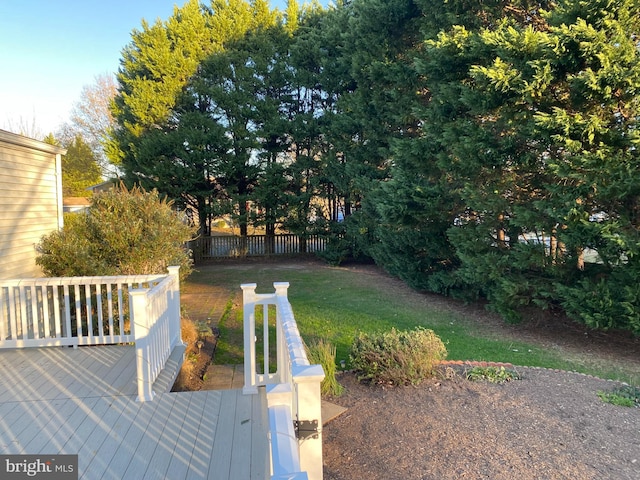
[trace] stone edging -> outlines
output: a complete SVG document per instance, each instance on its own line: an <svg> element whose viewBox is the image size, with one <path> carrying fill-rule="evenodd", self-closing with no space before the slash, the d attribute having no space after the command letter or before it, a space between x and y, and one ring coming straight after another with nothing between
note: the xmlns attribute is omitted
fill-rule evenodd
<svg viewBox="0 0 640 480"><path fill-rule="evenodd" d="M480 367L503 367L506 369L513 369L522 368L540 370L556 373L564 373L578 375L599 380L606 381L623 385L628 386L628 383L618 380L602 378L597 376L580 372L543 367L531 366L516 366L510 363L498 362L474 361L448 360L440 361L439 365L448 366L459 366Z"/></svg>
<svg viewBox="0 0 640 480"><path fill-rule="evenodd" d="M629 386L629 383L618 380L602 378L597 376L580 372L536 366L517 366L510 363L500 362L474 361L450 360L445 360L438 363L437 365L452 367L503 367L506 369L526 369L541 370L556 373L561 373L578 375L603 381ZM337 370L336 375L348 373L354 373L354 370Z"/></svg>
<svg viewBox="0 0 640 480"><path fill-rule="evenodd" d="M475 361L449 360L445 360L438 363L438 365L449 366L459 366L482 367L495 367L514 368L514 365L510 363L497 362Z"/></svg>

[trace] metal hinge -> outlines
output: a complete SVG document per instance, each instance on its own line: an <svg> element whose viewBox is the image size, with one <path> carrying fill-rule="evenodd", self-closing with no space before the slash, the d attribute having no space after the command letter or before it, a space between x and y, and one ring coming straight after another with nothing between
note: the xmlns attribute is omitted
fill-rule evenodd
<svg viewBox="0 0 640 480"><path fill-rule="evenodd" d="M304 440L310 438L315 439L319 438L318 424L318 420L294 420L294 428L296 435L297 439Z"/></svg>

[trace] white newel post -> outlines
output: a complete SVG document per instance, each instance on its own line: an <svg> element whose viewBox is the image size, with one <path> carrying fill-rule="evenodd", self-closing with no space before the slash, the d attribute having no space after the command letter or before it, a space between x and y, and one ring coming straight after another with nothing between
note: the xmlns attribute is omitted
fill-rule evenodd
<svg viewBox="0 0 640 480"><path fill-rule="evenodd" d="M243 291L243 324L244 346L244 381L243 394L258 394L256 378L256 373L255 356L256 352L255 339L255 310L256 292L257 284L254 283L250 284L242 284L241 287Z"/></svg>
<svg viewBox="0 0 640 480"><path fill-rule="evenodd" d="M145 289L133 289L129 291L131 322L132 323L135 342L136 358L138 393L137 401L143 402L152 400L154 396L152 388L151 373L151 366L149 360L149 354L150 346L149 339L150 329L147 297Z"/></svg>
<svg viewBox="0 0 640 480"><path fill-rule="evenodd" d="M301 470L307 472L309 480L322 480L323 474L322 433L321 402L321 395L320 386L325 374L321 365L307 365L292 367L294 390L294 407L299 426L299 450ZM304 438L303 430L315 430L314 433Z"/></svg>
<svg viewBox="0 0 640 480"><path fill-rule="evenodd" d="M180 289L179 274L180 266L170 266L167 268L169 276L173 278L173 280L170 294L169 323L169 329L171 350L177 345L184 345L181 335Z"/></svg>

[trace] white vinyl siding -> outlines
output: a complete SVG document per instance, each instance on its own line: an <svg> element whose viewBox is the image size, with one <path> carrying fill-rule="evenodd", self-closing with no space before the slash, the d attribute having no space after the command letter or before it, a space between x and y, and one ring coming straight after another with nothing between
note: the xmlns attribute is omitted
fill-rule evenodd
<svg viewBox="0 0 640 480"><path fill-rule="evenodd" d="M61 155L64 149L6 132L0 130L0 279L40 277L42 273L35 263L36 253L35 246L40 240L42 236L56 230L62 225L61 192L59 165Z"/></svg>

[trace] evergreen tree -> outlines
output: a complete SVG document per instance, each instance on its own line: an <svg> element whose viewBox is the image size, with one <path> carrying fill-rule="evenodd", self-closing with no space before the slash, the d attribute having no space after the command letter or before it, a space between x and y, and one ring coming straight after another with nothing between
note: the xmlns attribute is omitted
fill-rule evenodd
<svg viewBox="0 0 640 480"><path fill-rule="evenodd" d="M336 112L328 124L328 136L331 148L327 160L327 175L346 221L333 224L334 231L340 234L339 248L347 255L360 256L364 254L372 256L383 266L392 271L398 270L390 264L392 256L381 253L387 248L379 244L389 233L387 226L392 220L384 217L393 210L384 207L399 199L386 183L395 160L392 148L398 142L409 142L416 136L418 119L413 115L413 102L418 82L411 64L411 52L420 40L419 27L420 12L412 0L368 1L353 0L335 13L338 20L333 28L328 27L326 39L331 53L338 59L327 69L330 77L335 77L332 90L336 92ZM393 247L389 244L389 251L399 246L396 242ZM393 241L397 242L401 238L396 235Z"/></svg>
<svg viewBox="0 0 640 480"><path fill-rule="evenodd" d="M187 89L184 95L185 100L179 100L171 118L164 128L151 131L142 138L137 157L137 170L139 174L139 183L145 185L162 184L163 193L177 202L175 206L188 212L196 212L201 235L209 235L212 219L226 212L220 205L226 197L217 179L218 161L226 153L229 142L223 127L215 122L208 113L208 102L206 98L193 98Z"/></svg>
<svg viewBox="0 0 640 480"><path fill-rule="evenodd" d="M244 0L213 0L210 8L203 7L197 0L189 0L183 7L174 9L174 13L166 22L158 21L152 25L143 21L141 30L133 30L131 43L125 47L118 76L119 90L114 103L114 114L117 124L107 151L113 163L122 163L128 178L138 181L135 166L138 143L143 134L154 128L162 127L167 121L182 89L204 59L211 54L223 50L226 42L241 38L250 29L263 22L275 22L275 16L269 15L267 19L254 17L254 5ZM254 2L256 10L263 13L259 2Z"/></svg>
<svg viewBox="0 0 640 480"><path fill-rule="evenodd" d="M481 294L506 318L517 320L523 307L563 308L573 317L600 328L624 327L640 333L640 289L634 280L640 272L638 130L640 81L637 0L536 2L459 0L436 3L425 0L353 0L324 11L317 5L302 7L290 0L284 13L269 10L266 0L213 0L210 10L191 0L166 23L144 24L124 53L115 112L118 123L112 143L129 179L157 189L197 212L203 234L214 215L233 215L245 236L250 225L263 226L271 237L279 226L300 234L323 230L337 240L328 255L335 262L347 256L370 255L377 263L417 288L473 298Z"/></svg>
<svg viewBox="0 0 640 480"><path fill-rule="evenodd" d="M77 135L69 144L65 146L67 153L61 157L63 195L71 197L87 197L92 194L87 188L102 182L101 170L96 159L95 153L89 145L84 141L80 135Z"/></svg>
<svg viewBox="0 0 640 480"><path fill-rule="evenodd" d="M215 54L223 55L225 46L243 37L251 29L273 25L277 20L275 13L270 11L265 1L213 0L210 8L205 8L196 0L191 0L181 8L176 8L172 17L165 22L158 21L151 26L143 21L142 30L133 32L132 41L124 50L118 79L120 86L114 109L117 126L112 135L109 151L110 159L120 161L128 183L136 183L148 189L154 188L178 201L179 206L194 208L198 213L202 233L207 233L208 220L216 211L216 198L220 198L222 186L212 165L216 158L202 148L209 148L216 152L224 151L227 140L204 113L208 109L204 103L183 94L189 82L198 72L205 59ZM248 187L241 185L237 186L243 193ZM178 104L186 100L194 104ZM180 117L180 121L175 118L176 111Z"/></svg>
<svg viewBox="0 0 640 480"><path fill-rule="evenodd" d="M635 271L636 246L637 168L638 75L639 55L636 33L638 25L635 2L623 1L605 5L565 1L547 13L527 10L525 4L513 5L488 24L490 28L454 26L428 41L416 65L425 80L422 135L435 150L433 157L442 179L447 179L460 204L448 233L459 263L454 280L489 297L492 306L507 318L517 319L522 307L530 304L545 307L561 304L571 315L597 327L623 326L638 331L638 292L626 284ZM584 251L599 252L597 263L585 262Z"/></svg>
<svg viewBox="0 0 640 480"><path fill-rule="evenodd" d="M298 26L290 49L289 60L293 74L290 90L291 99L287 106L286 117L289 123L290 137L288 171L290 186L287 192L288 213L284 225L287 230L303 236L324 227L327 192L326 186L323 182L324 167L326 163L326 139L323 135L322 125L327 114L332 108L325 86L326 77L323 71L323 53L324 39L322 31L324 14L319 11L304 11L298 10ZM291 7L288 15L293 14Z"/></svg>
<svg viewBox="0 0 640 480"><path fill-rule="evenodd" d="M297 0L288 0L285 15L286 19L285 28L287 32L290 36L294 35L298 29L299 26L300 8Z"/></svg>
<svg viewBox="0 0 640 480"><path fill-rule="evenodd" d="M256 125L259 147L255 152L259 167L259 174L252 196L254 204L251 221L255 226L264 226L267 239L267 252L274 252L275 232L289 213L285 196L289 186L288 169L290 165L291 129L288 116L292 99L292 80L293 74L289 56L291 40L285 29L279 26L258 32L246 39L255 44L255 51L252 55L253 74L258 80L256 100Z"/></svg>

